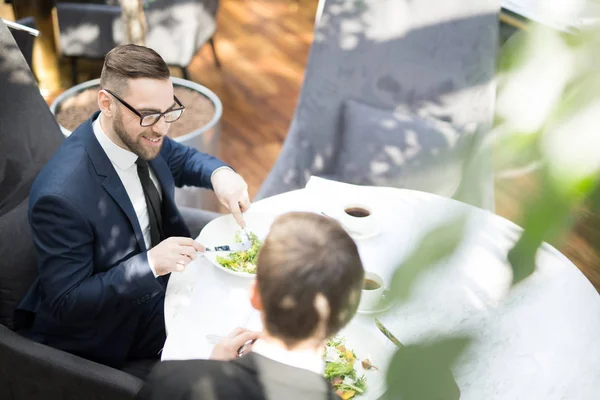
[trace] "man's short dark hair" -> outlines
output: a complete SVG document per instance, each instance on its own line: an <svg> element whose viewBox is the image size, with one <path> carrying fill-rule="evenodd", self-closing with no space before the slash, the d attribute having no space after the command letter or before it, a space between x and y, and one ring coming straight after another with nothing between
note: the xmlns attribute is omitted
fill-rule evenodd
<svg viewBox="0 0 600 400"><path fill-rule="evenodd" d="M265 329L272 335L283 341L290 348L315 334L318 329L322 331L321 335L323 339L335 334L347 324L356 312L364 279L364 271L356 245L352 239L337 221L317 214L315 213L287 213L275 220L259 255L257 270L257 284L265 316Z"/></svg>
<svg viewBox="0 0 600 400"><path fill-rule="evenodd" d="M103 68L101 74L101 80L100 84L102 88L110 89L120 95L124 93L127 89L128 79L145 78L161 80L170 78L170 70L160 55L155 51L147 47L131 44L125 44L113 48L105 57Z"/></svg>

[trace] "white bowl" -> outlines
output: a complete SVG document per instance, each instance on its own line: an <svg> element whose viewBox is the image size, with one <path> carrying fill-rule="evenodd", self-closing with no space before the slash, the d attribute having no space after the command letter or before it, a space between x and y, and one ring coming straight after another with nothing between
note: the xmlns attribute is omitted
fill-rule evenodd
<svg viewBox="0 0 600 400"><path fill-rule="evenodd" d="M242 231L230 213L215 219L205 226L196 240L203 245L212 247L220 245L236 244L236 233ZM256 234L258 238L264 241L276 216L270 214L247 212L244 216L247 232ZM222 266L217 260L217 256L225 257L232 252L207 252L205 254L206 259L210 261L214 266L228 273L238 276L249 278L254 278L255 274L250 273L233 271Z"/></svg>

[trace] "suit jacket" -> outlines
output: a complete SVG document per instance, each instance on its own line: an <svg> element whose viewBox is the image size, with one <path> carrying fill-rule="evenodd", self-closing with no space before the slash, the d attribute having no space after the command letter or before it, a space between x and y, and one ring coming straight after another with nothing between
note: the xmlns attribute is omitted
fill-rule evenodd
<svg viewBox="0 0 600 400"><path fill-rule="evenodd" d="M210 360L165 361L158 364L151 373L146 384L139 393L139 400L203 400L207 399L222 400L234 399L239 400L306 400L333 400L336 396L325 378L313 372L277 362L256 353L250 353L244 357L227 362Z"/></svg>
<svg viewBox="0 0 600 400"><path fill-rule="evenodd" d="M91 123L99 116L98 111L70 135L39 174L32 186L29 207L29 219L36 248L38 253L39 275L18 308L18 312L34 313L35 317L31 331L33 338L52 346L108 365L119 366L124 360L131 345L138 321L145 311L146 302L156 296L164 296L166 280L155 278L149 266L144 238L132 204L111 162L94 135ZM191 236L174 202L174 187L185 185L201 186L212 190L210 178L213 171L225 164L217 159L165 138L160 154L149 163L160 182L163 196L162 207L164 236Z"/></svg>

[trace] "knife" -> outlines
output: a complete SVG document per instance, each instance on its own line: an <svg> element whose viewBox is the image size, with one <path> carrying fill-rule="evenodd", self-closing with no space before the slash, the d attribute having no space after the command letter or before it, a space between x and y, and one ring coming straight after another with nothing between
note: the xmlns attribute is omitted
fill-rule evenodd
<svg viewBox="0 0 600 400"><path fill-rule="evenodd" d="M250 241L245 241L241 243L240 243L225 245L220 245L211 247L207 246L205 246L206 251L220 252L227 251L244 251L249 250L252 246L252 242Z"/></svg>
<svg viewBox="0 0 600 400"><path fill-rule="evenodd" d="M403 348L405 346L390 332L389 332L377 318L375 318L375 322L378 329L393 343L399 348Z"/></svg>
<svg viewBox="0 0 600 400"><path fill-rule="evenodd" d="M206 251L219 252L233 251L231 252L240 251L244 251L248 250L252 247L253 243L251 238L246 229L247 228L242 228L241 232L242 234L242 239L241 243L232 244L226 245L219 245L210 247L208 246L205 247Z"/></svg>
<svg viewBox="0 0 600 400"><path fill-rule="evenodd" d="M439 373L441 373L440 381L444 384L447 389L445 394L445 398L449 400L459 400L461 394L460 390L450 369L443 368L445 369ZM376 317L375 319L376 325L381 332L393 343L399 348L403 348L405 347L391 332L390 333ZM424 389L423 393L429 393Z"/></svg>

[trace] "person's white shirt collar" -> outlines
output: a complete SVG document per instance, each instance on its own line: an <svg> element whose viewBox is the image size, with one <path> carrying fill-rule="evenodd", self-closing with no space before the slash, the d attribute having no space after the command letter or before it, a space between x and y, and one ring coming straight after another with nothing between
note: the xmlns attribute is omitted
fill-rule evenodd
<svg viewBox="0 0 600 400"><path fill-rule="evenodd" d="M112 163L122 170L127 170L137 161L138 157L136 154L117 145L107 136L100 123L100 118L102 114L100 114L93 123L93 130L96 137L101 146Z"/></svg>
<svg viewBox="0 0 600 400"><path fill-rule="evenodd" d="M324 375L325 363L321 358L313 352L309 351L291 351L272 343L262 340L258 340L252 347L252 352L256 353L277 362L291 366L304 369L320 375Z"/></svg>

